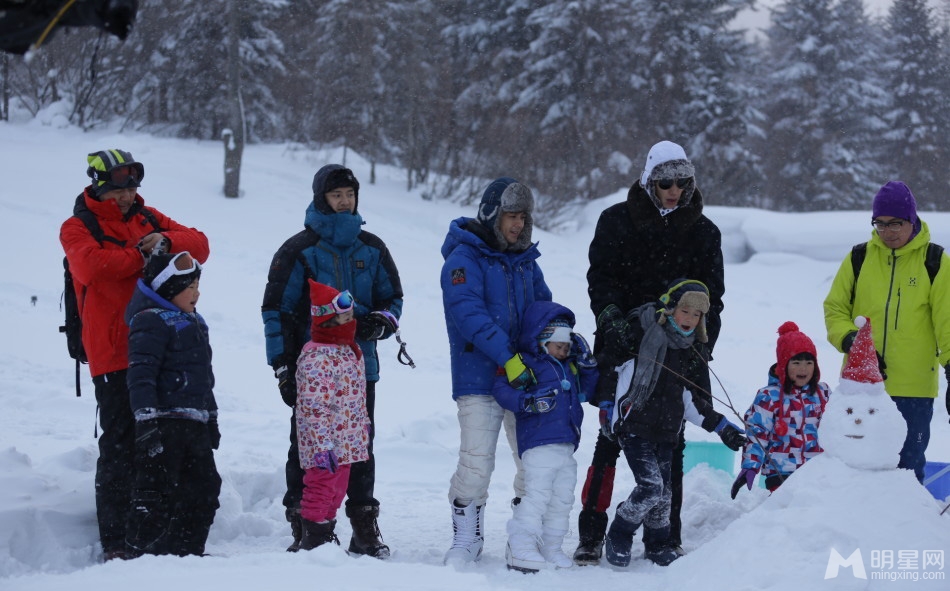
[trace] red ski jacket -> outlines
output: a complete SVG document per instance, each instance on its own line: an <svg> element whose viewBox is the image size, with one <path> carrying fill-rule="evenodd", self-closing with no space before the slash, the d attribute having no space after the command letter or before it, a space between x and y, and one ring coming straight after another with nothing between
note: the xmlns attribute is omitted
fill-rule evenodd
<svg viewBox="0 0 950 591"><path fill-rule="evenodd" d="M83 194L85 205L97 218L104 234L118 241L106 240L100 245L80 219L73 215L61 225L60 240L68 260L73 279L82 325L82 341L88 358L91 376L96 376L128 368L128 327L124 320L124 313L133 293L137 279L142 277L144 263L143 254L135 247L141 238L155 231L153 226L139 210L144 207L144 200L137 194L131 211L137 212L125 220L115 201L99 202L87 186ZM210 253L208 239L201 231L183 226L155 209L149 207L169 242L169 252L187 251L202 264L208 259Z"/></svg>

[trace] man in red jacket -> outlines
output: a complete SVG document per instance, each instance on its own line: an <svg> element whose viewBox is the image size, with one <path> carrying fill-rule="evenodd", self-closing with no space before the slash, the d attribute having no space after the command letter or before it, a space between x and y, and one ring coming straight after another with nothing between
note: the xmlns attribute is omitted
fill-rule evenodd
<svg viewBox="0 0 950 591"><path fill-rule="evenodd" d="M128 328L122 317L149 255L156 249L166 252L188 252L203 265L209 256L208 240L201 231L181 225L152 207L145 207L143 198L136 191L144 176L144 166L124 150L112 149L89 154L87 174L93 181L76 200L74 214L61 225L60 238L73 278L82 326L82 339L95 389L101 429L95 486L100 539L105 560L129 557L125 545L126 523L129 512L136 437L126 378L128 363ZM80 217L94 215L104 235L100 242Z"/></svg>

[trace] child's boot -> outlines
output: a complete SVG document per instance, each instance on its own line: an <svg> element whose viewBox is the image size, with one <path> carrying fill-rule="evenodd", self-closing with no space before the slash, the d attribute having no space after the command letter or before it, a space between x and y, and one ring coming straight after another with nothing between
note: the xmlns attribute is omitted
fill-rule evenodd
<svg viewBox="0 0 950 591"><path fill-rule="evenodd" d="M643 533L644 551L643 558L651 561L660 566L667 566L677 559L681 556L669 538L669 528L651 528L645 526Z"/></svg>
<svg viewBox="0 0 950 591"><path fill-rule="evenodd" d="M524 533L514 533L509 535L506 551L506 560L508 569L528 573L536 573L545 566L545 557L540 553L538 541L535 536Z"/></svg>
<svg viewBox="0 0 950 591"><path fill-rule="evenodd" d="M540 552L546 561L552 564L558 569L563 569L572 568L574 564L572 559L565 554L562 548L563 543L564 533L557 534L546 530L542 536L542 542Z"/></svg>
<svg viewBox="0 0 950 591"><path fill-rule="evenodd" d="M457 501L452 504L453 534L453 542L451 547L447 552L444 559L444 564L454 564L458 565L479 560L484 543L483 534L483 524L484 506L476 507L472 501L466 506L460 506Z"/></svg>
<svg viewBox="0 0 950 591"><path fill-rule="evenodd" d="M340 546L340 541L334 532L336 519L323 522L314 522L301 518L302 534L299 550L310 550L327 543L332 542Z"/></svg>
<svg viewBox="0 0 950 591"><path fill-rule="evenodd" d="M605 548L605 557L610 564L616 566L625 567L629 565L631 558L631 552L633 537L640 524L631 522L622 517L620 509L624 504L620 504L606 535Z"/></svg>

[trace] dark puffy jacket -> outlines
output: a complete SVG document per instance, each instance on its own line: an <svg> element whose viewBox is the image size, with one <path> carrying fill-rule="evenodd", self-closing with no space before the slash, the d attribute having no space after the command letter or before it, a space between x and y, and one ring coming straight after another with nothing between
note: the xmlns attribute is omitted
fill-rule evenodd
<svg viewBox="0 0 950 591"><path fill-rule="evenodd" d="M214 379L211 361L212 357L207 324L198 313L186 313L154 292L140 279L125 314L129 329L129 364L127 379L133 413L145 409L155 409L156 413L148 418L187 418L205 421L213 410L216 415L217 407L213 393Z"/></svg>
<svg viewBox="0 0 950 591"><path fill-rule="evenodd" d="M678 278L701 280L709 288L711 308L706 318L710 351L714 345L721 327L720 314L723 308L724 280L724 266L721 248L721 233L717 226L702 214L703 198L697 187L689 203L663 217L638 180L630 189L626 201L609 207L601 213L589 250L588 292L595 319L607 305L613 303L625 314L642 305L654 301L665 292L672 281ZM599 335L595 342L595 349L599 350L602 345Z"/></svg>
<svg viewBox="0 0 950 591"><path fill-rule="evenodd" d="M267 363L276 368L286 364L294 374L297 359L303 347L310 339L310 307L308 277L339 290L350 290L356 301L355 315L358 323L373 310L387 310L399 319L402 309L403 293L398 272L385 243L374 234L361 230L363 220L359 213L321 213L312 202L306 210L305 229L286 241L275 254L270 268L262 306L262 315L265 328ZM364 356L367 381L379 381L379 364L376 342L357 339Z"/></svg>
<svg viewBox="0 0 950 591"><path fill-rule="evenodd" d="M518 449L519 456L529 449L542 445L561 443L572 443L576 449L580 440L583 409L579 395L589 398L594 394L597 378L597 369L579 370L576 365L574 353L564 362L557 360L540 347L537 340L539 334L552 319L559 318L567 319L572 328L575 322L574 314L566 307L552 302L536 301L527 307L518 344L518 348L526 365L532 370L538 383L526 392L512 388L504 375L496 378L493 393L500 406L516 413ZM534 413L524 412L524 398L551 391L557 391L554 408L547 413ZM570 384L569 390L563 387L564 380Z"/></svg>
<svg viewBox="0 0 950 591"><path fill-rule="evenodd" d="M685 414L685 407L683 398L684 388L689 391L694 405L703 419L701 427L708 432L712 432L724 416L714 409L707 396L696 392L694 385L702 380L701 372L708 371L696 348L680 349L668 347L661 371L654 390L644 406L639 412L631 414L622 424L621 430L654 442L677 442L682 428ZM638 319L632 323L632 327L637 334L636 339L638 344L642 341L643 332Z"/></svg>
<svg viewBox="0 0 950 591"><path fill-rule="evenodd" d="M501 252L488 246L490 240L484 226L472 218L461 217L452 221L441 251L445 260L441 272L443 302L450 347L453 399L463 395L491 395L496 372L514 353L525 309L534 301L550 301L552 296L536 260L540 255L535 243L522 252Z"/></svg>

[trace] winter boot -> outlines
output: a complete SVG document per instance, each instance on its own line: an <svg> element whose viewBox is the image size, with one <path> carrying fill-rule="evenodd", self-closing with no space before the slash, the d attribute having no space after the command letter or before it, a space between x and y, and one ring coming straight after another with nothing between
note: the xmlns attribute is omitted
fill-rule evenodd
<svg viewBox="0 0 950 591"><path fill-rule="evenodd" d="M579 544L573 556L574 563L581 566L598 564L602 555L605 535L608 521L607 512L601 512L591 509L582 509L578 518Z"/></svg>
<svg viewBox="0 0 950 591"><path fill-rule="evenodd" d="M347 506L345 510L347 516L350 520L352 528L352 535L348 550L349 554L366 555L381 559L386 559L390 557L390 548L383 543L378 525L379 506L359 506L353 507Z"/></svg>
<svg viewBox="0 0 950 591"><path fill-rule="evenodd" d="M300 548L302 533L302 529L300 509L298 508L287 508L285 511L285 516L291 527L291 531L293 538L291 545L285 550L288 552L297 552Z"/></svg>
<svg viewBox="0 0 950 591"><path fill-rule="evenodd" d="M651 561L660 566L667 566L677 559L681 557L681 556L674 548L662 546L644 550L643 558Z"/></svg>
<svg viewBox="0 0 950 591"><path fill-rule="evenodd" d="M539 544L537 538L529 534L521 533L509 534L506 550L506 561L508 569L526 573L536 573L545 567L545 558L539 550Z"/></svg>
<svg viewBox="0 0 950 591"><path fill-rule="evenodd" d="M651 561L660 566L667 566L677 559L681 557L672 541L669 538L669 528L652 528L644 526L643 535L644 550L643 558Z"/></svg>
<svg viewBox="0 0 950 591"><path fill-rule="evenodd" d="M558 569L565 569L572 568L574 564L573 560L564 553L562 549L564 534L554 534L550 532L545 532L542 537L542 542L540 552L546 561L552 564Z"/></svg>
<svg viewBox="0 0 950 591"><path fill-rule="evenodd" d="M610 564L616 566L625 567L629 565L631 558L631 552L633 537L639 525L638 523L632 523L621 516L618 506L618 510L614 518L606 535L605 546L605 557Z"/></svg>
<svg viewBox="0 0 950 591"><path fill-rule="evenodd" d="M476 507L472 501L466 506L460 506L457 501L452 503L453 534L453 542L451 547L445 555L444 563L458 565L479 560L481 555L484 542L483 535L483 524L484 506Z"/></svg>
<svg viewBox="0 0 950 591"><path fill-rule="evenodd" d="M310 550L327 543L332 542L340 546L340 542L334 531L337 520L331 520L324 522L314 522L301 518L301 526L302 534L299 546L299 550Z"/></svg>

